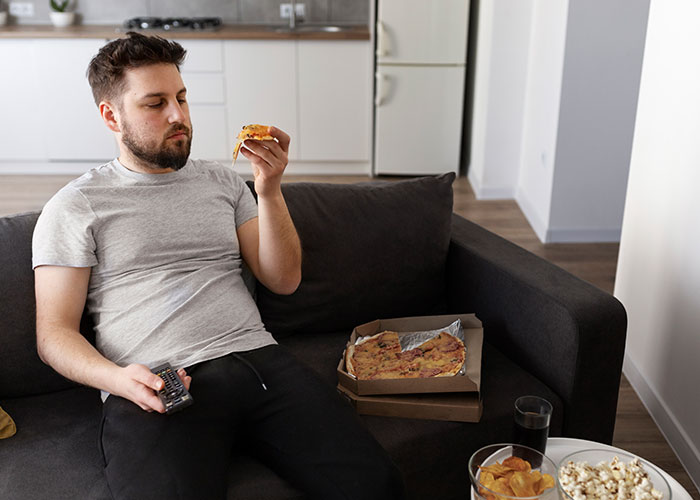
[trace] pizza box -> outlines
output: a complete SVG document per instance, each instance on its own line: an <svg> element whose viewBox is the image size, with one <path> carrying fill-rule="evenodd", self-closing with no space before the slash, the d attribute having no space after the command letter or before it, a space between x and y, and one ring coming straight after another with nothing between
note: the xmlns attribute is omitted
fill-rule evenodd
<svg viewBox="0 0 700 500"><path fill-rule="evenodd" d="M474 392L478 400L480 388L481 362L483 335L482 324L474 314L426 316L376 320L356 327L353 331L347 345L353 345L357 338L376 334L386 330L396 331L400 337L402 332L428 331L443 328L460 319L462 325L466 350L466 370L464 374L445 377L370 380L358 380L346 371L344 354L338 365L337 370L339 385L359 396L395 394L445 393L458 392Z"/></svg>
<svg viewBox="0 0 700 500"><path fill-rule="evenodd" d="M358 396L348 389L338 384L338 392L348 400L359 414L368 415L465 422L479 422L482 414L482 403L478 393L473 392L465 393L385 395L371 396Z"/></svg>

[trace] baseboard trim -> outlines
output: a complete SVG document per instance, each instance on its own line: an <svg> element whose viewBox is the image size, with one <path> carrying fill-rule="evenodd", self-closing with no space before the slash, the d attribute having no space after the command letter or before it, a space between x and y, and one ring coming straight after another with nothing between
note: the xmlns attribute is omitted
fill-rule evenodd
<svg viewBox="0 0 700 500"><path fill-rule="evenodd" d="M612 229L606 228L582 229L558 228L549 228L541 219L533 204L522 190L518 190L515 199L528 222L542 243L607 243L612 242L619 243L621 238L621 228Z"/></svg>
<svg viewBox="0 0 700 500"><path fill-rule="evenodd" d="M621 234L621 229L548 229L546 233L546 243L591 243L620 242Z"/></svg>
<svg viewBox="0 0 700 500"><path fill-rule="evenodd" d="M515 195L513 189L502 187L504 188L494 187L486 187L481 185L474 174L470 171L467 175L468 180L471 186L477 200L493 200L514 199Z"/></svg>
<svg viewBox="0 0 700 500"><path fill-rule="evenodd" d="M547 228L544 222L540 218L532 203L522 190L518 190L515 199L523 214L535 233L542 243L546 243L547 232Z"/></svg>
<svg viewBox="0 0 700 500"><path fill-rule="evenodd" d="M645 407L674 452L696 487L700 490L700 452L663 400L647 382L642 373L630 357L625 355L623 366L623 372Z"/></svg>

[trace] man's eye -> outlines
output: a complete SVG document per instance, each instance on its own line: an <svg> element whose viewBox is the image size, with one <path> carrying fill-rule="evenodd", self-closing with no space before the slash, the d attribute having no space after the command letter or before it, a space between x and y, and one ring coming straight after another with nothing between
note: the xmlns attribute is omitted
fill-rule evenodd
<svg viewBox="0 0 700 500"><path fill-rule="evenodd" d="M150 103L146 105L150 108L157 108L162 106L163 101L159 101L155 103Z"/></svg>
<svg viewBox="0 0 700 500"><path fill-rule="evenodd" d="M180 98L182 99L178 99L178 103L182 104L186 104L187 102L188 101L184 98Z"/></svg>

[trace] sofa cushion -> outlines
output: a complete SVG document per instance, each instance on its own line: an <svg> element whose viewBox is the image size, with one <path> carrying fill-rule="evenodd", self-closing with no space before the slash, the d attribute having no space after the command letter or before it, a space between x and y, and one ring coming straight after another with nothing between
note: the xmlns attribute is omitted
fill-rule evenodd
<svg viewBox="0 0 700 500"><path fill-rule="evenodd" d="M11 397L53 391L73 386L75 385L59 375L39 359L36 348L34 280L31 261L32 255L31 244L33 231L39 212L33 212L0 218L0 267L2 274L0 281L0 337L2 341L0 348L0 397Z"/></svg>
<svg viewBox="0 0 700 500"><path fill-rule="evenodd" d="M258 304L266 328L278 337L297 332L318 332L350 330L357 325L374 319L431 314L442 311L444 306L445 266L450 237L453 173L440 176L397 181L371 182L351 184L293 183L283 185L283 193L303 246L302 282L294 294L287 296L275 295L260 285L257 290Z"/></svg>
<svg viewBox="0 0 700 500"><path fill-rule="evenodd" d="M18 433L0 444L0 499L34 499L71 500L78 499L107 500L111 498L102 471L103 466L98 447L98 437L102 404L98 390L80 387L48 394L1 400L1 404L15 419Z"/></svg>

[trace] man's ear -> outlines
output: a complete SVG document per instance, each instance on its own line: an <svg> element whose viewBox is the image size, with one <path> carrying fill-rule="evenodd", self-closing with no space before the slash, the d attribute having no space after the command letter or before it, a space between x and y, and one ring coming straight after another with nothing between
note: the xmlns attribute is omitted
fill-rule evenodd
<svg viewBox="0 0 700 500"><path fill-rule="evenodd" d="M102 101L99 105L99 111L102 118L104 122L109 129L114 132L120 133L119 118L118 111L113 103L106 101Z"/></svg>

